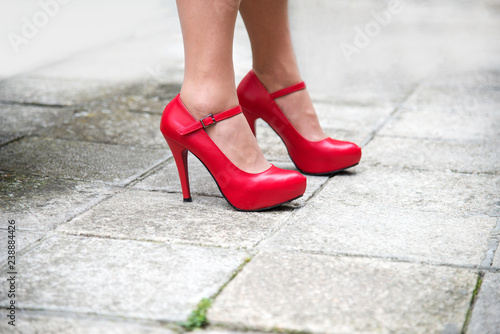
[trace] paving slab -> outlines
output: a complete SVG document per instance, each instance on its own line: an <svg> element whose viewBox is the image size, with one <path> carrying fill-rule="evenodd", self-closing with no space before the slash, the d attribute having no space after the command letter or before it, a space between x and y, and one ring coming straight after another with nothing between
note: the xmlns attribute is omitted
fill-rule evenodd
<svg viewBox="0 0 500 334"><path fill-rule="evenodd" d="M155 81L155 76L146 78L142 84L132 87L123 93L114 97L116 105L127 110L136 111L149 112L149 113L161 115L166 106L176 95L180 93L181 86L178 82L170 83L163 83L160 81ZM161 78L162 76L169 77L159 70Z"/></svg>
<svg viewBox="0 0 500 334"><path fill-rule="evenodd" d="M159 320L184 321L201 299L211 297L226 282L247 256L246 252L234 250L122 240L54 235L32 249L20 258L18 296L19 307L61 312L72 312ZM1 291L0 304L4 308L7 304L6 283L2 283L0 287Z"/></svg>
<svg viewBox="0 0 500 334"><path fill-rule="evenodd" d="M66 80L60 79L26 75L13 78L0 83L0 101L9 102L40 104L50 106L50 105L61 106L70 106L81 103L109 94L116 93L124 88L114 83L101 81L76 79Z"/></svg>
<svg viewBox="0 0 500 334"><path fill-rule="evenodd" d="M16 327L8 326L4 320L0 324L0 332L20 334L31 333L58 334L134 334L138 333L153 334L175 334L176 332L164 326L158 325L154 325L141 321L126 320L122 318L116 319L107 319L94 316L68 313L40 312L18 310L16 314Z"/></svg>
<svg viewBox="0 0 500 334"><path fill-rule="evenodd" d="M208 313L208 318L211 323L267 330L277 329L293 331L305 331L326 333L381 332L409 332L420 333L441 332L445 329L458 333L463 325L477 277L472 270L358 258L334 257L296 253L263 252L257 255L221 293Z"/></svg>
<svg viewBox="0 0 500 334"><path fill-rule="evenodd" d="M65 124L43 130L39 134L40 136L72 140L94 142L101 143L147 147L162 148L166 148L167 145L159 129L160 119L160 115L151 115L147 113L140 113L124 111L98 110L86 110L77 113L73 119Z"/></svg>
<svg viewBox="0 0 500 334"><path fill-rule="evenodd" d="M154 191L181 192L181 188L177 168L173 159L170 159L164 166L152 174L136 184L133 188ZM202 163L193 155L189 153L188 158L189 173L191 193L200 195L222 197L222 195L215 181ZM322 176L306 176L307 180L307 187L303 196L287 205L299 206L304 204L328 179L328 177ZM277 167L290 170L297 170L292 162L270 161Z"/></svg>
<svg viewBox="0 0 500 334"><path fill-rule="evenodd" d="M157 191L176 192L181 193L181 187L178 173L175 161L171 157L164 166L159 169L133 186L133 188L152 191ZM192 194L222 197L222 195L212 177L203 164L192 154L188 154L188 160L190 187Z"/></svg>
<svg viewBox="0 0 500 334"><path fill-rule="evenodd" d="M500 176L481 174L469 174L435 171L425 171L376 166L368 166L361 164L348 173L335 175L322 190L317 201L326 204L329 200L334 203L354 208L364 206L396 208L449 214L449 216L484 215L496 216L500 215L500 206L498 202L498 193L500 189Z"/></svg>
<svg viewBox="0 0 500 334"><path fill-rule="evenodd" d="M377 136L366 147L363 151L363 160L364 164L372 166L378 166L404 168L420 170L447 171L462 173L473 173L498 174L500 170L500 153L498 149L499 141L447 141L424 139L419 139L399 137Z"/></svg>
<svg viewBox="0 0 500 334"><path fill-rule="evenodd" d="M169 5L170 13L156 13L160 16L165 14L169 17L162 17L163 23L169 27L142 35L136 34L126 39L105 45L83 53L73 55L65 60L51 66L46 66L31 73L34 75L49 78L54 78L66 80L81 79L97 81L112 81L119 84L124 83L139 82L148 78L161 82L167 79L181 83L182 79L178 74L183 74L183 67L184 63L182 38L175 4L163 4L164 8ZM176 76L171 75L178 72Z"/></svg>
<svg viewBox="0 0 500 334"><path fill-rule="evenodd" d="M435 109L431 110L425 109L423 110L409 109L404 108L389 122L388 122L380 132L380 135L401 137L420 138L440 140L469 141L476 141L497 140L500 136L500 114L498 110L488 109L482 109L469 112L444 111Z"/></svg>
<svg viewBox="0 0 500 334"><path fill-rule="evenodd" d="M59 224L86 210L113 193L113 189L103 184L65 180L59 180L47 177L0 172L0 196L1 202L0 206L1 228L7 228L8 220L15 220L17 229L35 231L44 231L52 229Z"/></svg>
<svg viewBox="0 0 500 334"><path fill-rule="evenodd" d="M494 254L493 262L492 263L492 267L500 269L500 243L499 243L496 250L493 250ZM494 240L500 241L500 220L497 221L497 225L495 228L492 232L492 238L494 238ZM495 203L498 204L496 205L500 206L500 201Z"/></svg>
<svg viewBox="0 0 500 334"><path fill-rule="evenodd" d="M472 267L481 264L487 250L488 234L495 222L493 218L486 216L452 217L445 214L413 211L395 208L374 208L366 206L355 207L335 206L325 211L318 203L309 203L306 209L296 214L291 221L272 237L261 244L263 249L288 249L304 251L313 251L331 254L347 254L359 256L371 256L387 258L394 258L406 261L420 261L430 263L459 265Z"/></svg>
<svg viewBox="0 0 500 334"><path fill-rule="evenodd" d="M378 66L380 60L373 62L367 59L359 61L366 64L360 66L358 61L354 67L346 63L340 54L337 64L332 65L333 61L323 64L323 66L313 65L313 69L311 65L300 66L301 69L306 67L315 72L321 71L328 72L327 76L315 76L310 72L303 71L312 98L316 102L320 102L357 107L378 108L391 108L405 100L432 69L426 69L420 74L407 74L402 67L400 58L391 62L392 68L386 68L387 64ZM389 42L383 45L389 49L393 45ZM325 56L328 51L319 51ZM374 68L366 68L368 63ZM384 57L379 54L374 57ZM328 77L331 81L325 82ZM338 45L334 46L340 49ZM335 78L331 77L335 74Z"/></svg>
<svg viewBox="0 0 500 334"><path fill-rule="evenodd" d="M476 113L483 111L496 111L500 106L500 73L497 67L491 66L491 68L476 69L468 70L444 70L440 72L427 82L421 85L415 93L404 102L404 106L420 110L455 112L459 114Z"/></svg>
<svg viewBox="0 0 500 334"><path fill-rule="evenodd" d="M394 111L394 105L348 105L329 103L315 102L314 105L322 127L328 129L336 129L344 131L348 131L366 136L386 118Z"/></svg>
<svg viewBox="0 0 500 334"><path fill-rule="evenodd" d="M120 185L126 184L162 161L168 158L171 153L167 150L102 144L38 137L29 137L9 144L0 148L0 170L41 175L59 178L63 178L105 182Z"/></svg>
<svg viewBox="0 0 500 334"><path fill-rule="evenodd" d="M47 232L36 231L18 230L16 229L14 236L16 251L18 254L31 246L35 242L41 239ZM8 240L13 240L11 239L7 238L13 234L8 233L8 230L3 228L8 224L4 224L4 217L2 217L2 227L0 230L0 237L1 247L0 256L1 254L0 262L0 266L7 264L8 248Z"/></svg>
<svg viewBox="0 0 500 334"><path fill-rule="evenodd" d="M164 166L159 169L133 186L133 188L152 191L161 191L181 193L181 187L178 173L175 161L171 157ZM202 163L192 154L188 154L188 160L190 187L192 194L222 197L222 195L217 185L208 171Z"/></svg>
<svg viewBox="0 0 500 334"><path fill-rule="evenodd" d="M8 143L14 140L18 139L22 137L22 135L18 134L16 135L4 135L0 136L0 146Z"/></svg>
<svg viewBox="0 0 500 334"><path fill-rule="evenodd" d="M73 116L74 110L70 108L51 108L36 106L9 104L4 104L0 103L0 137L7 136L11 136L11 137L30 134L42 128L56 124L60 124L69 120Z"/></svg>
<svg viewBox="0 0 500 334"><path fill-rule="evenodd" d="M500 326L500 317L498 316L500 313L500 273L487 273L484 277L481 286L481 288L474 306L471 319L468 328L467 333L473 334L478 333L498 333Z"/></svg>
<svg viewBox="0 0 500 334"><path fill-rule="evenodd" d="M496 268L500 268L500 254L499 247L497 247L497 248L494 259L493 260L492 266Z"/></svg>
<svg viewBox="0 0 500 334"><path fill-rule="evenodd" d="M419 87L415 93L405 102L396 117L381 130L380 134L385 135L452 140L473 140L477 141L498 139L500 134L499 130L500 118L498 111L500 104L500 72L494 69L487 71L459 71L439 73L436 77Z"/></svg>
<svg viewBox="0 0 500 334"><path fill-rule="evenodd" d="M378 168L375 170L333 177L315 198L289 218L282 228L258 246L267 249L305 250L333 254L344 254L396 258L404 260L472 266L479 265L486 253L491 230L495 226L497 218L488 216L480 211L492 209L480 201L491 201L496 187L489 185L482 194L474 183L481 179L472 177L467 180L460 180L455 176L435 174L428 172L404 171ZM463 194L457 194L457 202L452 201L444 192L461 192L463 188ZM488 185L488 180L482 179L483 184ZM445 189L439 191L440 186ZM447 181L448 176L452 182Z"/></svg>
<svg viewBox="0 0 500 334"><path fill-rule="evenodd" d="M283 207L264 212L242 212L234 210L223 198L199 196L193 197L193 202L182 202L182 196L177 193L173 194L158 192L132 190L123 192L101 203L82 215L59 227L58 231L75 234L114 238L196 244L240 248L249 248L258 242L288 217L293 209L289 207Z"/></svg>
<svg viewBox="0 0 500 334"><path fill-rule="evenodd" d="M274 161L282 161L284 162L291 161L289 156L285 145L281 139L268 124L263 121L262 119L257 120L256 133L256 137L258 144L266 158L266 159Z"/></svg>

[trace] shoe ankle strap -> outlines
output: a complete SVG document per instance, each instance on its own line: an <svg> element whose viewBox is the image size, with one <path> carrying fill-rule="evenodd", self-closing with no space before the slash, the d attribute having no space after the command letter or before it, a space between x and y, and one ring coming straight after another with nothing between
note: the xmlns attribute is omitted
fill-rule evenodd
<svg viewBox="0 0 500 334"><path fill-rule="evenodd" d="M273 99L275 99L292 93L306 88L306 86L304 82L299 82L301 83L298 83L275 92L270 94Z"/></svg>
<svg viewBox="0 0 500 334"><path fill-rule="evenodd" d="M242 112L241 106L239 105L235 107L225 111L220 112L216 114L210 114L195 122L183 128L178 130L179 134L184 135L191 133L200 129L204 129L216 123L226 119L234 116Z"/></svg>

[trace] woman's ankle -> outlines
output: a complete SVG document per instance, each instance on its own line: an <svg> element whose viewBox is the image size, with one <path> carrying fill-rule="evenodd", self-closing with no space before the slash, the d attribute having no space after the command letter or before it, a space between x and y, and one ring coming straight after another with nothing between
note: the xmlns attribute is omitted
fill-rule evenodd
<svg viewBox="0 0 500 334"><path fill-rule="evenodd" d="M181 99L185 106L196 119L200 119L212 113L213 114L235 107L239 104L236 91L230 88L225 87L221 87L221 85L213 85L204 83L206 84L190 85L183 85L180 94Z"/></svg>
<svg viewBox="0 0 500 334"><path fill-rule="evenodd" d="M299 73L295 66L286 67L280 66L276 66L273 68L272 66L262 67L258 67L254 65L253 70L258 78L264 85L268 91L272 93L279 90L290 86L302 81Z"/></svg>

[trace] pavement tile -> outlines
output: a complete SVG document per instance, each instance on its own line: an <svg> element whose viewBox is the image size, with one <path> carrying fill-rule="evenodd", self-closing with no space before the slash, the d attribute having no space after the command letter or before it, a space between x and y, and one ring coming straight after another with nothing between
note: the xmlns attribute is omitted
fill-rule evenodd
<svg viewBox="0 0 500 334"><path fill-rule="evenodd" d="M58 231L74 234L126 239L173 242L243 248L251 247L278 226L289 215L292 208L288 207L278 208L264 212L242 212L234 210L223 198L199 196L194 197L192 203L182 202L182 197L179 193L174 194L136 190L131 190L119 194L99 204L87 212L59 227Z"/></svg>
<svg viewBox="0 0 500 334"><path fill-rule="evenodd" d="M295 213L281 229L258 246L267 249L283 249L316 251L334 254L347 254L396 258L405 260L475 266L480 264L486 252L491 229L495 226L496 218L487 216L483 211L492 209L486 202L494 199L495 188L486 177L465 177L462 181L458 176L427 172L403 171L378 168L374 170L334 177L306 206ZM448 195L457 193L456 202ZM482 183L486 187L482 191L478 191Z"/></svg>
<svg viewBox="0 0 500 334"><path fill-rule="evenodd" d="M170 159L165 166L136 184L133 188L138 189L154 191L181 192L181 187L177 170L174 159ZM202 163L193 155L189 153L188 157L190 184L192 194L222 197L220 190L210 174ZM304 195L300 198L286 205L300 206L304 204L318 188L328 180L328 177L322 176L311 176L307 175L307 187ZM270 162L280 168L291 170L297 170L292 162Z"/></svg>
<svg viewBox="0 0 500 334"><path fill-rule="evenodd" d="M154 82L163 82L167 80L182 81L183 67L184 63L182 37L175 4L168 4L163 3L161 8L171 13L160 12L156 13L167 27L163 27L163 31L150 32L142 36L138 34L119 42L111 43L84 53L75 53L70 57L54 65L38 69L32 74L37 76L67 80L81 79L97 81L112 81L116 83L145 82L150 79ZM150 2L160 3L154 0ZM172 7L167 10L167 6Z"/></svg>
<svg viewBox="0 0 500 334"><path fill-rule="evenodd" d="M175 334L175 331L159 325L153 325L136 320L116 319L110 320L88 315L70 314L61 314L50 312L38 312L19 310L16 313L16 327L8 326L6 321L0 322L0 333L4 330L14 334L39 333L50 334L134 334L138 333L151 334Z"/></svg>
<svg viewBox="0 0 500 334"><path fill-rule="evenodd" d="M38 240L40 240L47 232L34 231L20 230L16 230L14 236L16 251L17 253L21 252ZM13 240L8 238L12 234L9 234L7 229L3 228L8 224L2 224L2 228L0 230L1 256L0 261L0 265L4 266L7 262L8 246L8 240ZM2 222L4 221L4 217L2 217Z"/></svg>
<svg viewBox="0 0 500 334"><path fill-rule="evenodd" d="M494 259L493 260L492 266L496 268L500 268L500 244L497 248Z"/></svg>
<svg viewBox="0 0 500 334"><path fill-rule="evenodd" d="M0 170L43 175L58 178L64 178L106 182L121 185L126 184L169 156L170 152L166 150L132 147L47 138L29 137L9 144L0 148Z"/></svg>
<svg viewBox="0 0 500 334"><path fill-rule="evenodd" d="M500 207L498 203L498 193L500 189L500 175L466 174L436 171L423 171L408 169L401 169L390 167L376 167L368 166L361 164L349 172L336 175L322 190L317 201L329 205L328 201L334 201L336 205L341 205L353 208L368 205L375 207L397 208L448 214L450 216L476 215L480 214L493 216L500 215Z"/></svg>
<svg viewBox="0 0 500 334"><path fill-rule="evenodd" d="M116 104L125 109L133 111L141 111L161 115L166 106L180 91L181 85L177 83L167 83L149 82L147 81L141 85L131 87L130 89L114 98L116 100ZM154 81L154 77L150 79Z"/></svg>
<svg viewBox="0 0 500 334"><path fill-rule="evenodd" d="M452 71L446 70L440 73L433 79L423 84L404 104L403 106L417 108L421 110L456 112L460 114L465 113L476 112L480 110L491 111L499 110L500 104L500 71L493 66L492 69L474 70L465 71L453 69Z"/></svg>
<svg viewBox="0 0 500 334"><path fill-rule="evenodd" d="M500 317L498 316L500 313L500 273L487 273L484 277L477 299L474 305L471 319L468 328L467 333L473 334L478 333L498 333L500 326Z"/></svg>
<svg viewBox="0 0 500 334"><path fill-rule="evenodd" d="M257 122L256 133L256 137L258 144L266 158L266 159L274 161L291 161L289 156L285 145L281 139L268 124L263 121L260 118Z"/></svg>
<svg viewBox="0 0 500 334"><path fill-rule="evenodd" d="M359 105L346 105L327 103L316 102L314 104L318 117L323 128L359 133L365 136L371 132L376 127L387 117L390 115L394 108L393 105L384 106L376 105L361 106Z"/></svg>
<svg viewBox="0 0 500 334"><path fill-rule="evenodd" d="M477 277L474 271L448 267L429 266L411 263L401 263L372 259L337 257L296 253L270 253L264 252L256 256L221 293L208 313L210 323L270 330L276 328L293 331L306 331L326 333L381 332L409 332L420 333L441 332L445 329L458 333L463 325Z"/></svg>
<svg viewBox="0 0 500 334"><path fill-rule="evenodd" d="M384 135L452 140L497 140L500 135L499 127L500 121L498 110L500 106L500 72L496 70L484 71L457 71L440 73L433 79L419 87L413 95L403 103L402 109L379 133Z"/></svg>
<svg viewBox="0 0 500 334"><path fill-rule="evenodd" d="M16 136L30 134L42 128L56 124L60 124L69 120L73 115L74 111L69 108L56 108L24 105L8 104L4 104L0 103L0 137L7 136L15 137Z"/></svg>
<svg viewBox="0 0 500 334"><path fill-rule="evenodd" d="M124 89L114 94L108 95L98 99L87 101L79 106L82 112L99 111L106 113L114 112L118 111L122 112L147 113L153 115L161 115L166 106L180 91L181 85L177 83L166 83L156 82L148 83L141 82L137 83L132 83Z"/></svg>
<svg viewBox="0 0 500 334"><path fill-rule="evenodd" d="M365 148L362 163L372 166L379 166L405 168L421 170L448 171L463 173L475 173L498 174L500 170L500 152L498 149L499 141L480 141L476 142L446 141L410 138L377 136Z"/></svg>
<svg viewBox="0 0 500 334"><path fill-rule="evenodd" d="M117 92L124 88L114 83L108 83L101 81L76 79L66 80L54 78L41 77L25 75L6 80L0 84L0 101L10 102L42 104L45 105L70 106L88 101L92 99Z"/></svg>
<svg viewBox="0 0 500 334"><path fill-rule="evenodd" d="M454 111L422 110L414 110L404 109L399 113L379 132L380 135L389 136L433 139L440 140L471 141L496 140L500 137L500 113L496 110L482 110L458 113Z"/></svg>
<svg viewBox="0 0 500 334"><path fill-rule="evenodd" d="M159 129L160 119L160 115L151 115L147 113L138 113L123 111L117 111L113 112L109 110L90 110L77 113L73 119L65 124L56 127L52 127L44 130L39 133L40 136L63 139L111 144L125 145L147 147L166 148L167 145Z"/></svg>
<svg viewBox="0 0 500 334"><path fill-rule="evenodd" d="M332 254L345 254L382 257L413 261L421 261L440 264L449 264L469 266L476 266L480 264L487 250L488 235L495 222L494 218L486 216L452 217L446 214L414 211L396 208L375 208L367 206L351 207L333 205L328 209L316 203L309 203L307 207L299 212L282 228L272 237L261 244L263 249L284 249L317 251Z"/></svg>
<svg viewBox="0 0 500 334"><path fill-rule="evenodd" d="M181 193L181 188L178 171L173 157L164 166L156 171L133 186L133 188L145 190L174 192ZM204 195L222 197L222 195L217 185L208 171L205 167L193 154L188 154L188 160L190 187L192 194Z"/></svg>
<svg viewBox="0 0 500 334"><path fill-rule="evenodd" d="M333 65L331 60L322 66L308 64L300 68L308 67L310 71L304 70L305 79L314 101L357 107L372 108L391 108L405 100L430 69L426 69L420 74L407 73L396 60L391 63L395 68L386 68L387 64L381 65L365 59L358 62L354 66L346 64L343 56L339 55L337 64ZM320 76L311 72L320 71L328 72L327 76ZM321 51L324 58L328 51ZM375 57L385 57L378 53ZM340 49L336 43L335 48ZM389 42L386 47L391 47ZM362 62L366 63L360 66ZM366 54L366 58L370 57Z"/></svg>
<svg viewBox="0 0 500 334"><path fill-rule="evenodd" d="M19 274L18 299L20 308L33 308L40 310L67 312L74 312L171 321L184 321L201 299L211 297L228 280L247 255L247 252L225 249L120 240L54 235L32 249L20 258ZM7 281L0 286L1 292L0 305L4 307L8 304L6 291Z"/></svg>
<svg viewBox="0 0 500 334"><path fill-rule="evenodd" d="M8 220L16 220L16 229L44 231L52 229L59 224L70 219L89 208L113 193L113 188L100 184L56 179L47 177L0 172L0 196L1 202L0 206L1 228L7 228Z"/></svg>
<svg viewBox="0 0 500 334"><path fill-rule="evenodd" d="M8 143L12 141L21 137L23 136L19 134L17 135L6 135L8 136L2 135L0 137L0 146Z"/></svg>

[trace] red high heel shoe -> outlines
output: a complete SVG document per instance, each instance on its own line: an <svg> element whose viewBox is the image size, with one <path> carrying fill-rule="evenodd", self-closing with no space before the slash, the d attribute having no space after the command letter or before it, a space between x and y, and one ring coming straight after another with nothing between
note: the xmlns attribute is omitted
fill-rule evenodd
<svg viewBox="0 0 500 334"><path fill-rule="evenodd" d="M240 106L215 114L210 114L198 121L192 116L182 102L179 94L166 106L161 119L160 128L173 154L179 173L184 201L191 201L188 173L187 156L188 151L194 154L207 168L216 182L221 192L226 199L235 209L243 211L258 211L274 207L302 196L306 188L306 178L298 172L280 169L273 165L265 171L258 173L248 173L235 166L222 152L203 129L223 120L236 115L242 111Z"/></svg>
<svg viewBox="0 0 500 334"><path fill-rule="evenodd" d="M245 77L239 85L237 89L238 98L244 114L252 130L256 135L255 126L255 121L260 118L267 122L280 137L286 146L290 157L296 166L302 173L316 175L329 175L357 165L361 157L361 149L354 143L327 138L318 142L309 141L300 134L296 130L275 102L275 99L305 88L304 81L270 94L252 70Z"/></svg>

